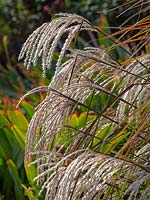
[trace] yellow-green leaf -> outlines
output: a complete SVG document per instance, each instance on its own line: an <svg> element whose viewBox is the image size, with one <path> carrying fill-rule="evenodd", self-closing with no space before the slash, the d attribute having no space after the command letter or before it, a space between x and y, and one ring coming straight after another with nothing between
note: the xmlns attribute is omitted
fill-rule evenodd
<svg viewBox="0 0 150 200"><path fill-rule="evenodd" d="M10 110L6 113L8 114L8 119L21 130L26 132L28 126L28 122L24 115L18 110L13 110L15 111Z"/></svg>

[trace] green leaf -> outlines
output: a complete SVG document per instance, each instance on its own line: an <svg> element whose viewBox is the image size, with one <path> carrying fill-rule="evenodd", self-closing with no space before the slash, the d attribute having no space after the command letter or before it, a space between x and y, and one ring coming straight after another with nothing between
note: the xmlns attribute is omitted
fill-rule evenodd
<svg viewBox="0 0 150 200"><path fill-rule="evenodd" d="M0 167L3 163L3 159L0 158Z"/></svg>
<svg viewBox="0 0 150 200"><path fill-rule="evenodd" d="M11 129L9 128L11 127L5 127L7 128L3 128L4 133L7 138L8 142L9 140L9 145L10 145L12 149L13 147L15 138Z"/></svg>
<svg viewBox="0 0 150 200"><path fill-rule="evenodd" d="M24 108L22 109L26 112L25 113L30 121L30 119L31 119L34 113L34 107L32 105L25 101L24 100L21 104L21 108Z"/></svg>
<svg viewBox="0 0 150 200"><path fill-rule="evenodd" d="M9 126L10 124L10 123L7 119L3 114L0 114L0 126Z"/></svg>
<svg viewBox="0 0 150 200"><path fill-rule="evenodd" d="M33 185L33 180L36 176L37 174L36 167L34 165L30 165L31 161L31 159L27 159L29 160L25 160L25 168L26 174L30 184Z"/></svg>
<svg viewBox="0 0 150 200"><path fill-rule="evenodd" d="M89 114L86 112L84 112L80 114L79 119L78 128L81 128L87 124L87 122L88 122L94 119L95 117L95 115L93 114Z"/></svg>
<svg viewBox="0 0 150 200"><path fill-rule="evenodd" d="M10 146L8 141L3 131L1 129L0 132L0 157L4 158L6 160L10 158L11 158L12 154L12 150L11 146Z"/></svg>
<svg viewBox="0 0 150 200"><path fill-rule="evenodd" d="M109 123L104 125L97 131L96 136L97 137L99 138L94 138L93 142L93 146L95 146L103 140L106 136L106 135L110 133L110 132L113 128L113 124L111 123Z"/></svg>
<svg viewBox="0 0 150 200"><path fill-rule="evenodd" d="M19 146L17 141L15 139L13 147L13 160L14 160L18 170L20 167L22 167L22 166L24 162L24 150L19 147L21 146Z"/></svg>
<svg viewBox="0 0 150 200"><path fill-rule="evenodd" d="M68 123L69 125L77 128L78 126L79 120L77 114L78 113L74 113L70 116L69 116L67 120L68 120Z"/></svg>
<svg viewBox="0 0 150 200"><path fill-rule="evenodd" d="M25 133L19 129L15 124L12 128L11 126L11 129L13 132L17 141L18 141L19 146L20 144L21 149L23 149L24 151L25 145Z"/></svg>
<svg viewBox="0 0 150 200"><path fill-rule="evenodd" d="M106 17L104 16L102 16L98 26L99 26L99 28L103 30L103 32L109 35L111 34L111 30L110 30L108 21ZM106 38L102 33L98 33L98 40L101 46L102 44L104 47L108 47L112 45L113 43L111 40L107 39Z"/></svg>
<svg viewBox="0 0 150 200"><path fill-rule="evenodd" d="M14 182L15 186L15 191L16 199L19 200L25 200L24 194L22 189L21 180L19 177L18 171L16 166L14 162L13 161L9 159L7 162L9 172Z"/></svg>
<svg viewBox="0 0 150 200"><path fill-rule="evenodd" d="M2 190L4 195L5 193L5 199L9 199L9 198L11 195L13 188L13 182L12 178L8 172L8 170L5 174L3 181L3 183Z"/></svg>
<svg viewBox="0 0 150 200"><path fill-rule="evenodd" d="M108 143L106 145L105 144L101 150L101 152L105 153L109 153L114 149L115 149L116 146L120 143L126 138L127 138L127 137L130 133L125 130L120 131L115 137L114 137L108 140Z"/></svg>
<svg viewBox="0 0 150 200"><path fill-rule="evenodd" d="M38 200L34 195L32 190L31 189L30 187L29 189L24 185L22 183L22 187L23 187L25 191L25 195L30 199L28 200Z"/></svg>
<svg viewBox="0 0 150 200"><path fill-rule="evenodd" d="M18 127L18 129L19 129L25 132L27 131L28 123L27 119L25 117L20 111L16 110L12 111L13 110L10 110L6 113L8 114L8 118L12 123Z"/></svg>

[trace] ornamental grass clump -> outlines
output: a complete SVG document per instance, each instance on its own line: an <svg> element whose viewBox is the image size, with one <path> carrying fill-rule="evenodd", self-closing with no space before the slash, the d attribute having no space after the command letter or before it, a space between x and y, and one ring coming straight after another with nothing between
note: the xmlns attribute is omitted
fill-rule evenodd
<svg viewBox="0 0 150 200"><path fill-rule="evenodd" d="M42 60L43 75L46 75L46 71L51 67L54 52L58 46L60 50L56 65L55 73L48 86L41 86L34 89L21 98L21 102L26 96L35 92L46 91L46 98L35 108L35 113L30 122L27 133L25 156L25 162L31 161L30 165L35 164L37 168L37 175L34 179L42 186L39 195L43 193L46 200L76 200L81 199L85 200L110 199L137 199L141 200L150 198L150 139L149 135L150 125L150 101L149 97L150 85L150 55L142 55L138 57L134 57L130 51L124 46L124 42L118 44L126 53L127 57L127 61L123 62L113 59L110 52L112 48L117 48L115 41L110 48L88 47L81 49L71 48L71 44L76 42L80 34L83 30L88 32L91 31L95 34L104 33L98 27L94 26L87 20L75 14L61 14L49 23L45 23L31 34L23 46L19 58L24 58L25 65L28 69L31 64L36 65L38 58ZM60 40L62 40L63 44L59 47ZM108 40L115 40L109 36ZM146 37L150 34L147 30Z"/></svg>

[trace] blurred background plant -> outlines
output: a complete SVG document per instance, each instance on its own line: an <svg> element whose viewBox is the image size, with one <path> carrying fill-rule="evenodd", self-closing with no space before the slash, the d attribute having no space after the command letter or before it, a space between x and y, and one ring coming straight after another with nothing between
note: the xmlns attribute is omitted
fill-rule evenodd
<svg viewBox="0 0 150 200"><path fill-rule="evenodd" d="M38 189L33 181L33 177L37 174L34 166L29 167L23 163L26 133L28 124L31 119L34 112L34 107L45 98L45 93L42 92L37 95L33 94L27 100L22 102L20 109L16 109L16 105L20 97L28 91L36 86L48 85L55 70L55 65L62 43L59 43L57 50L54 54L52 68L47 73L45 78L41 77L42 71L40 67L41 60L38 61L37 66L34 70L25 70L22 62L18 62L17 59L22 45L25 40L32 31L43 23L55 18L54 14L60 12L76 13L88 19L99 28L102 32L98 34L87 32L79 35L75 48L82 48L89 45L107 49L112 57L120 62L124 62L129 55L120 45L112 47L115 41L119 40L128 51L131 57L147 53L149 53L150 48L149 39L149 35L142 37L149 28L149 1L136 0L128 1L122 0L118 1L114 0L101 1L101 3L97 0L84 0L78 1L64 0L25 0L1 0L0 3L0 87L0 194L0 198L8 200L11 199L41 199L38 195ZM97 112L102 110L105 106L108 95L103 94L99 97L94 97L92 102L87 98L87 102ZM79 114L74 114L70 120L70 124L73 124L76 128L80 128L84 126L86 108L81 106ZM102 133L105 135L107 129L111 130L111 125L107 124ZM131 29L127 29L130 24L137 24ZM141 30L140 34L135 38L133 36ZM88 118L93 119L93 113ZM98 142L94 140L96 146ZM119 145L122 145L122 139Z"/></svg>

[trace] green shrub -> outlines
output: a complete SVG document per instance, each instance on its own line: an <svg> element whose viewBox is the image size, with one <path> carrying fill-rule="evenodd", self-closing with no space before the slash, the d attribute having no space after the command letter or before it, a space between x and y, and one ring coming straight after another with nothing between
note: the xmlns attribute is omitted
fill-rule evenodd
<svg viewBox="0 0 150 200"><path fill-rule="evenodd" d="M30 200L39 199L35 197L38 196L37 188L34 184L33 179L36 175L36 171L35 166L24 166L24 160L25 140L26 134L29 121L33 114L34 110L33 106L25 101L21 105L21 110L17 110L12 108L4 107L6 106L1 107L0 114L0 185L1 185L0 189L0 193L4 199L16 199L14 200L26 199L26 195Z"/></svg>

